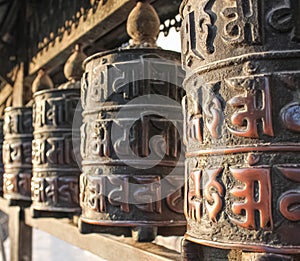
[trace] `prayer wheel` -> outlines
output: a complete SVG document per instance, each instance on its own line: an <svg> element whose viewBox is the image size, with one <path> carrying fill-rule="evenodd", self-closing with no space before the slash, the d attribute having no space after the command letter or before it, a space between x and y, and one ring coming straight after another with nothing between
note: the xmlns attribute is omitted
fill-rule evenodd
<svg viewBox="0 0 300 261"><path fill-rule="evenodd" d="M75 51L71 56L67 62L65 68L66 77L69 81L55 89L50 86L41 87L42 79L33 85L34 93L33 119L34 133L32 160L33 164L33 175L31 187L32 191L32 211L34 217L52 216L56 217L67 216L80 213L79 200L79 180L80 170L78 166L76 154L79 154L79 129L74 128L73 121L77 106L80 100L80 82L77 81L81 76L82 68L81 70L82 54L80 49L77 45ZM76 70L78 75L76 79ZM80 116L77 120L81 120Z"/></svg>
<svg viewBox="0 0 300 261"><path fill-rule="evenodd" d="M3 152L2 150L4 169L3 182L3 195L8 201L10 205L15 205L26 206L31 204L31 196L30 185L32 173L32 164L31 160L32 156L32 107L9 107L5 109L3 132L4 133Z"/></svg>
<svg viewBox="0 0 300 261"><path fill-rule="evenodd" d="M250 260L252 252L260 252L269 254L253 254L252 260L274 260L286 254L291 255L300 253L300 114L299 87L300 49L300 1L246 0L205 1L185 0L182 5L183 22L181 31L182 43L182 63L187 75L184 82L186 96L183 102L185 122L184 126L185 140L187 148L186 160L185 213L188 223L185 239L209 247L224 249L236 249L243 252L243 260Z"/></svg>
<svg viewBox="0 0 300 261"><path fill-rule="evenodd" d="M73 149L72 134L72 126L74 113L78 102L80 98L80 90L78 89L56 90L45 90L35 93L34 98L34 115L33 120L34 124L33 157L32 195L33 201L32 207L37 215L39 211L60 212L74 212L79 211L79 204L78 200L79 192L78 182L80 171L77 164Z"/></svg>
<svg viewBox="0 0 300 261"><path fill-rule="evenodd" d="M84 63L85 72L82 79L82 87L83 124L81 128L81 149L83 173L80 180L80 202L82 210L80 221L80 228L82 233L108 231L112 233L126 233L125 229L131 228L133 237L139 241L152 241L156 234L181 234L186 224L183 213L183 176L184 170L182 153L184 148L181 143L182 121L181 100L185 92L181 87L184 75L180 63L180 54L170 51L165 51L156 47L155 40L159 30L159 21L156 13L146 0L138 3L129 16L127 27L129 34L133 38L129 47L96 54L88 58ZM140 25L139 30L148 28L148 35L142 32L138 33L133 20ZM143 23L137 22L143 15L149 19L144 19Z"/></svg>

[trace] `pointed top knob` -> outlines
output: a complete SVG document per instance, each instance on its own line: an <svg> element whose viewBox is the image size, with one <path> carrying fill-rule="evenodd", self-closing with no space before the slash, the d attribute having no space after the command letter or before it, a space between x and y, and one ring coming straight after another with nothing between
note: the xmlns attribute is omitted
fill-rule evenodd
<svg viewBox="0 0 300 261"><path fill-rule="evenodd" d="M82 64L83 62L87 57L83 51L82 50L81 45L77 44L76 44L73 52L66 62L64 68L64 73L67 80L72 81L76 81L80 80L84 71L83 72Z"/></svg>
<svg viewBox="0 0 300 261"><path fill-rule="evenodd" d="M139 0L136 5L131 12L128 17L127 24L127 31L128 35L132 38L133 45L138 46L142 45L152 47L156 47L156 42L160 29L160 20L158 15L155 9L150 5L149 0Z"/></svg>
<svg viewBox="0 0 300 261"><path fill-rule="evenodd" d="M40 71L39 69L37 76L34 80L32 84L32 93L43 90L52 89L54 88L54 85L46 70L45 69L41 69Z"/></svg>

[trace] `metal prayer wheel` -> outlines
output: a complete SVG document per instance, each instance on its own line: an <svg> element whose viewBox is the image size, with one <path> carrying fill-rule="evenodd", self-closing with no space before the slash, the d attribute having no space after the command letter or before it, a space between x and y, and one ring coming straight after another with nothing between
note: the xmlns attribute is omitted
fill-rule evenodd
<svg viewBox="0 0 300 261"><path fill-rule="evenodd" d="M128 47L96 54L88 58L83 64L85 71L82 78L81 93L83 112L83 124L81 128L81 144L82 166L83 173L80 179L80 203L82 210L79 225L81 232L109 232L115 234L127 234L131 230L133 238L138 241L152 241L157 234L182 234L186 223L183 213L183 195L182 190L184 182L183 174L184 168L183 152L184 148L181 143L182 119L181 101L184 94L182 83L184 73L181 68L179 54L174 52L161 50L155 46L160 24L158 15L148 1L137 1L137 5L129 15L127 23L127 32L132 38Z"/></svg>
<svg viewBox="0 0 300 261"><path fill-rule="evenodd" d="M3 132L3 128L4 120L0 119L0 196L3 196L3 182L4 166L2 156L2 150L4 137Z"/></svg>
<svg viewBox="0 0 300 261"><path fill-rule="evenodd" d="M32 144L33 150L32 156L33 168L33 176L31 185L33 202L32 207L32 211L33 217L70 217L80 213L79 198L79 179L80 171L79 167L81 159L79 155L80 141L80 126L82 122L80 100L80 80L82 73L82 62L86 57L77 43L73 52L66 62L64 68L64 72L67 82L60 85L57 89L53 89L54 85L51 79L45 70L40 70L32 85L32 89L34 101L33 112L34 139Z"/></svg>
<svg viewBox="0 0 300 261"><path fill-rule="evenodd" d="M60 213L68 213L79 212L79 177L80 173L75 156L76 152L73 148L73 137L72 129L73 119L77 105L80 99L80 89L75 88L70 89L56 90L44 90L34 93L33 119L34 133L34 139L32 143L33 152L32 150L33 174L31 187L32 191L32 208L36 217L47 214L52 215ZM77 138L79 138L79 128L78 133Z"/></svg>
<svg viewBox="0 0 300 261"><path fill-rule="evenodd" d="M32 174L32 165L31 161L32 155L32 107L9 107L5 109L3 130L4 134L3 151L2 150L4 167L3 186L3 196L8 200L10 205L27 205L31 203L30 181Z"/></svg>
<svg viewBox="0 0 300 261"><path fill-rule="evenodd" d="M264 1L252 0L200 1L186 0L182 6L182 14L184 19L182 27L182 62L187 74L184 85L187 94L183 103L185 118L184 132L187 149L186 170L185 213L188 223L186 239L207 246L226 249L238 249L255 252L268 252L278 254L300 254L300 178L300 111L299 88L300 48L300 1Z"/></svg>
<svg viewBox="0 0 300 261"><path fill-rule="evenodd" d="M84 224L91 224L105 226L150 228L154 228L175 227L171 233L176 233L176 227L185 225L183 210L183 195L181 191L183 184L183 160L179 156L183 149L180 145L180 132L182 124L180 103L184 93L181 87L183 76L179 61L180 57L177 53L150 48L146 49L136 49L118 50L97 54L87 59L84 64L85 70L82 80L82 88L83 124L81 128L81 149L83 173L81 177L80 200L82 209L81 222L81 230L85 231ZM154 167L147 166L153 162L148 158L150 153L158 155L161 149L160 142L153 142L150 152L151 138L156 135L161 135L166 142L165 155ZM164 111L167 116L159 115L158 111ZM145 198L151 199L146 203ZM168 191L168 195L162 195ZM172 171L173 175L168 176Z"/></svg>

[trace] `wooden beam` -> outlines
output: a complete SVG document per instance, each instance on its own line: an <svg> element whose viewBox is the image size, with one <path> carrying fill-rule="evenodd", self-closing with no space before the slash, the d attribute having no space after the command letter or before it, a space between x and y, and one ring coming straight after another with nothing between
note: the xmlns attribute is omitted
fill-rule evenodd
<svg viewBox="0 0 300 261"><path fill-rule="evenodd" d="M24 209L20 207L16 206L17 207L10 207L8 211L9 219L9 227L10 249L10 261L19 261L23 260L30 261L32 260L32 228L25 223L25 216Z"/></svg>
<svg viewBox="0 0 300 261"><path fill-rule="evenodd" d="M10 95L11 95L13 91L13 87L9 84L6 84L3 88L0 93L0 106L6 103L6 101Z"/></svg>
<svg viewBox="0 0 300 261"><path fill-rule="evenodd" d="M125 260L138 261L142 260L161 261L177 261L181 260L181 254L176 251L179 247L174 247L174 243L181 240L177 237L157 238L158 245L153 243L139 243L135 242L130 238L119 237L106 234L89 234L85 235L80 233L78 229L70 219L65 219L43 218L35 219L31 217L31 211L29 208L25 209L19 219L18 214L21 209L18 207L9 207L6 199L0 198L0 210L1 210L9 215L9 225L11 230L9 236L12 237L11 246L17 246L12 250L14 255L18 255L17 249L22 249L27 247L28 257L30 259L19 259L31 261L31 256L29 256L29 252L31 253L32 248L30 227L35 228L50 234L60 239L76 246L82 249L89 251L102 258L108 260L121 260L119 259ZM27 234L22 233L23 237L18 239L18 231L24 231L24 227L27 232ZM25 227L20 226L19 221L24 221L25 216ZM166 245L175 250L171 250L159 245L165 245ZM14 261L17 259L10 259Z"/></svg>
<svg viewBox="0 0 300 261"><path fill-rule="evenodd" d="M98 8L95 13L89 12L85 21L81 17L77 28L73 28L70 35L66 31L61 41L57 40L54 44L50 44L47 50L43 50L36 55L31 62L29 68L29 75L33 75L41 68L46 67L50 73L54 72L58 67L65 63L70 54L75 43L81 43L89 55L101 51L118 47L123 43L129 40L126 30L126 23L128 15L136 3L136 1L128 0L110 0ZM179 11L181 0L150 0L151 3L157 11L162 23L166 18L173 18Z"/></svg>
<svg viewBox="0 0 300 261"><path fill-rule="evenodd" d="M74 44L78 42L84 45L88 45L92 43L97 39L100 38L111 31L126 20L129 13L135 5L135 1L129 0L112 0L106 1L103 5L99 5L98 9L94 12L90 10L85 21L83 16L80 19L77 27L74 26L69 34L65 32L61 41L57 38L52 46L50 46L48 50L44 50L37 54L37 55L32 61L29 66L29 74L31 75L36 73L40 68L45 67L51 70L52 67L56 67L65 62L72 51Z"/></svg>
<svg viewBox="0 0 300 261"><path fill-rule="evenodd" d="M26 209L26 224L50 234L56 237L80 248L87 250L104 259L109 260L125 260L138 261L142 260L161 261L177 261L181 260L180 253L165 248L152 243L139 243L135 242L130 238L119 237L107 234L81 234L76 226L68 219L40 218L36 219L32 218L31 215L30 209Z"/></svg>
<svg viewBox="0 0 300 261"><path fill-rule="evenodd" d="M20 63L17 69L16 73L16 77L14 82L13 91L13 106L16 107L20 107L24 105L23 96L24 98L24 63Z"/></svg>

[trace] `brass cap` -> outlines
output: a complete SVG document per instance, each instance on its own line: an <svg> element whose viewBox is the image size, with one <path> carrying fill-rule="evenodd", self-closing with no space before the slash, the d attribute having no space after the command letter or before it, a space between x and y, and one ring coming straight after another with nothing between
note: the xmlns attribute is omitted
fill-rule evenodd
<svg viewBox="0 0 300 261"><path fill-rule="evenodd" d="M139 0L131 12L128 17L127 24L127 31L128 35L132 38L132 44L138 46L143 46L156 47L156 42L158 35L160 31L160 20L158 15L155 9L150 5L149 0Z"/></svg>
<svg viewBox="0 0 300 261"><path fill-rule="evenodd" d="M81 46L78 44L76 44L74 50L74 51L70 57L68 59L65 64L64 69L64 74L67 80L72 81L79 81L81 78L84 71L83 72L82 64L83 62L87 57L83 51L82 50Z"/></svg>
<svg viewBox="0 0 300 261"><path fill-rule="evenodd" d="M43 90L52 89L54 88L54 85L46 70L45 69L41 69L40 71L39 69L37 76L34 80L32 84L32 93Z"/></svg>

